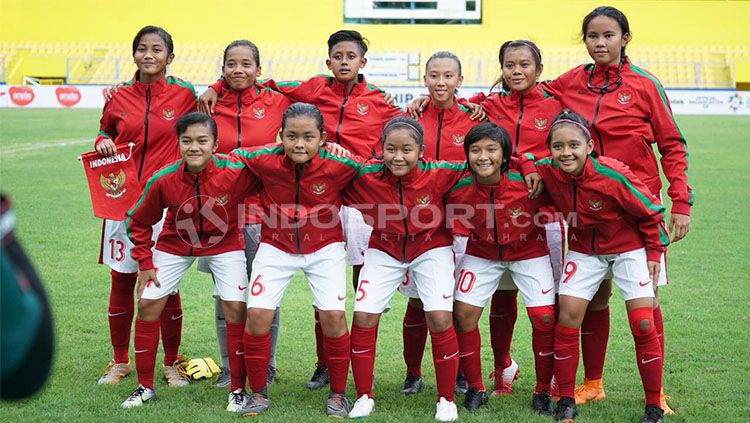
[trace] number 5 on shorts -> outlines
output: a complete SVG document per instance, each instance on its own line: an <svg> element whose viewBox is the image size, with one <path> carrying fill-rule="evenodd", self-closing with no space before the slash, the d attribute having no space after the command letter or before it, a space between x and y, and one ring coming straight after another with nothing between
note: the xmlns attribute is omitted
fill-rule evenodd
<svg viewBox="0 0 750 423"><path fill-rule="evenodd" d="M364 285L370 283L370 281L366 280L361 280L358 287L356 301L358 302L365 298L366 294L367 295L365 290L364 289Z"/></svg>

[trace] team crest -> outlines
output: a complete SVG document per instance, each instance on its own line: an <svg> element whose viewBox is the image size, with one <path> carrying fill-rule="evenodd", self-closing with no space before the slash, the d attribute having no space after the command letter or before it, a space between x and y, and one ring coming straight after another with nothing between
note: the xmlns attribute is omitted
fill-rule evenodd
<svg viewBox="0 0 750 423"><path fill-rule="evenodd" d="M424 196L416 198L416 202L418 206L425 206L429 204L430 202L430 196L429 194L425 194Z"/></svg>
<svg viewBox="0 0 750 423"><path fill-rule="evenodd" d="M109 173L108 175L100 174L100 183L106 192L107 190L106 196L113 199L117 199L121 197L126 192L125 185L126 176L124 171L121 168L119 172L116 176L114 173Z"/></svg>
<svg viewBox="0 0 750 423"><path fill-rule="evenodd" d="M265 116L266 115L265 108L261 107L257 107L259 108L253 108L252 110L253 114L256 119L263 119Z"/></svg>
<svg viewBox="0 0 750 423"><path fill-rule="evenodd" d="M452 136L452 138L453 144L459 146L463 145L464 141L464 137L465 136L456 134Z"/></svg>
<svg viewBox="0 0 750 423"><path fill-rule="evenodd" d="M356 107L358 114L359 114L363 116L367 115L369 110L369 106L365 104L359 103L357 103Z"/></svg>
<svg viewBox="0 0 750 423"><path fill-rule="evenodd" d="M312 184L311 188L313 193L317 195L321 195L325 192L327 187L325 183L318 183L316 184Z"/></svg>
<svg viewBox="0 0 750 423"><path fill-rule="evenodd" d="M162 115L165 120L170 121L174 119L175 115L175 111L172 107L167 107L162 110Z"/></svg>
<svg viewBox="0 0 750 423"><path fill-rule="evenodd" d="M538 117L534 119L535 123L535 128L539 130L544 130L547 126L547 124L548 120L544 118L538 118Z"/></svg>
<svg viewBox="0 0 750 423"><path fill-rule="evenodd" d="M228 194L224 194L217 197L215 197L215 201L219 206L223 206L227 203L229 199L229 195Z"/></svg>
<svg viewBox="0 0 750 423"><path fill-rule="evenodd" d="M590 200L588 201L589 207L592 211L598 211L602 209L603 202L601 201L603 200Z"/></svg>
<svg viewBox="0 0 750 423"><path fill-rule="evenodd" d="M518 207L514 208L509 208L508 211L508 215L512 218L516 218L521 214L522 210L522 208L521 207Z"/></svg>
<svg viewBox="0 0 750 423"><path fill-rule="evenodd" d="M633 96L629 93L625 92L619 92L617 96L617 100L619 104L625 105L629 103L632 97Z"/></svg>

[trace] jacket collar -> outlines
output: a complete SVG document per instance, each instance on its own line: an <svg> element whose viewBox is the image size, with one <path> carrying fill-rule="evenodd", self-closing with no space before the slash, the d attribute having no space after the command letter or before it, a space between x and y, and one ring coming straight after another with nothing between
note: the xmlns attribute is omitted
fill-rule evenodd
<svg viewBox="0 0 750 423"><path fill-rule="evenodd" d="M430 116L438 116L443 111L444 120L452 119L457 113L462 113L459 109L458 104L454 97L454 101L451 107L446 109L439 108L431 101L429 101L424 113Z"/></svg>
<svg viewBox="0 0 750 423"><path fill-rule="evenodd" d="M507 99L512 105L519 104L522 98L524 102L540 100L544 98L545 94L540 84L536 84L528 93L523 94L516 92L512 92L507 95Z"/></svg>
<svg viewBox="0 0 750 423"><path fill-rule="evenodd" d="M596 81L602 81L605 79L605 75L608 75L608 80L612 82L616 81L618 71L619 63L615 64L604 67L593 64L589 64L584 67L587 72L594 72L592 78ZM621 71L621 74L629 70L631 66L628 56L625 56L623 64Z"/></svg>
<svg viewBox="0 0 750 423"><path fill-rule="evenodd" d="M141 83L138 79L139 75L139 71L136 71L133 77L130 82L130 84L136 92L144 96L148 88L150 91L152 97L158 95L167 88L167 83L165 78L162 78L154 82L149 84Z"/></svg>
<svg viewBox="0 0 750 423"><path fill-rule="evenodd" d="M282 150L281 154L283 154L282 163L283 167L293 172L295 166L299 166L304 169L306 173L315 171L322 166L324 161L322 158L324 154L324 150L320 146L317 154L313 155L311 159L307 162L303 164L298 164L291 160L287 154Z"/></svg>
<svg viewBox="0 0 750 423"><path fill-rule="evenodd" d="M207 181L215 171L217 169L216 164L217 157L213 154L206 167L197 173L193 173L188 171L186 165L182 159L179 161L181 162L179 168L178 173L181 179L192 184L197 178L200 184Z"/></svg>
<svg viewBox="0 0 750 423"><path fill-rule="evenodd" d="M228 84L222 79L222 84L225 90L220 100L223 102L229 102L233 104L237 102L238 97L241 98L241 103L244 105L249 105L262 97L263 91L258 85L257 83L247 89L240 91L235 91L230 89Z"/></svg>
<svg viewBox="0 0 750 423"><path fill-rule="evenodd" d="M349 93L346 93L345 85L336 80L335 77L331 78L330 86L333 92L341 96L356 95L360 94L367 89L367 83L364 75L358 73L357 77L357 81L354 85Z"/></svg>
<svg viewBox="0 0 750 423"><path fill-rule="evenodd" d="M399 180L403 183L410 183L417 179L420 173L420 166L423 162L420 160L406 175L399 177L390 172L383 161L383 170L388 180L392 183L396 184Z"/></svg>

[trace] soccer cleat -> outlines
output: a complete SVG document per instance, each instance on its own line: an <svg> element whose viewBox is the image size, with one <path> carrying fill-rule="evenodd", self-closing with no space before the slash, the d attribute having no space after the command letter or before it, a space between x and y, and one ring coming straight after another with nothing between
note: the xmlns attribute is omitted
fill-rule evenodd
<svg viewBox="0 0 750 423"><path fill-rule="evenodd" d="M248 397L245 407L238 412L244 417L254 417L264 412L271 406L271 402L264 394L258 393L253 393L253 395Z"/></svg>
<svg viewBox="0 0 750 423"><path fill-rule="evenodd" d="M231 379L230 374L228 368L222 367L221 372L217 377L216 382L214 386L218 388L229 388L231 384Z"/></svg>
<svg viewBox="0 0 750 423"><path fill-rule="evenodd" d="M228 402L227 406L226 411L231 412L237 413L241 412L251 398L240 388L239 388L229 393Z"/></svg>
<svg viewBox="0 0 750 423"><path fill-rule="evenodd" d="M555 376L553 375L550 382L550 395L553 401L559 401L560 397L559 392L559 387L556 380Z"/></svg>
<svg viewBox="0 0 750 423"><path fill-rule="evenodd" d="M575 388L575 399L576 405L581 405L586 403L605 399L606 395L602 383L602 379L592 380L584 379L584 383Z"/></svg>
<svg viewBox="0 0 750 423"><path fill-rule="evenodd" d="M419 393L422 389L423 385L423 381L421 377L409 374L408 373L401 387L400 392L405 395L411 395Z"/></svg>
<svg viewBox="0 0 750 423"><path fill-rule="evenodd" d="M468 389L468 383L464 376L461 372L457 373L456 381L454 387L454 394L466 394L466 393Z"/></svg>
<svg viewBox="0 0 750 423"><path fill-rule="evenodd" d="M671 399L670 396L664 394L663 389L662 387L660 395L660 406L663 411L664 415L674 415L675 413L668 404L667 401Z"/></svg>
<svg viewBox="0 0 750 423"><path fill-rule="evenodd" d="M322 388L329 383L329 377L326 365L316 364L316 368L312 376L309 381L305 384L305 388L313 390Z"/></svg>
<svg viewBox="0 0 750 423"><path fill-rule="evenodd" d="M654 405L647 405L645 408L645 412L641 419L641 423L664 423L664 414L663 410L658 407Z"/></svg>
<svg viewBox="0 0 750 423"><path fill-rule="evenodd" d="M440 401L436 404L436 408L435 419L438 421L445 421L443 422L455 421L458 419L457 408L454 402L446 400L444 397L440 397Z"/></svg>
<svg viewBox="0 0 750 423"><path fill-rule="evenodd" d="M518 378L519 370L518 364L513 360L511 360L511 365L501 371L495 370L489 375L490 379L494 379L494 387L491 395L495 397L498 396L512 394L512 382Z"/></svg>
<svg viewBox="0 0 750 423"><path fill-rule="evenodd" d="M550 395L546 390L543 390L539 393L533 395L532 402L532 407L535 412L541 415L546 416L552 416L553 414L552 399Z"/></svg>
<svg viewBox="0 0 750 423"><path fill-rule="evenodd" d="M356 401L348 414L350 418L363 418L368 416L372 413L374 406L374 400L370 398L366 393L356 400Z"/></svg>
<svg viewBox="0 0 750 423"><path fill-rule="evenodd" d="M112 359L107 366L98 380L98 384L115 384L119 383L122 378L128 375L131 371L131 367L130 362L124 363L116 363Z"/></svg>
<svg viewBox="0 0 750 423"><path fill-rule="evenodd" d="M127 409L141 406L147 402L156 401L156 395L154 390L150 388L147 388L142 385L138 385L138 386L122 404L121 403L122 408Z"/></svg>
<svg viewBox="0 0 750 423"><path fill-rule="evenodd" d="M556 421L560 421L564 423L571 423L574 421L577 414L576 406L574 398L566 397L562 397L558 402L556 407L554 411L553 417Z"/></svg>
<svg viewBox="0 0 750 423"><path fill-rule="evenodd" d="M269 365L267 369L267 386L271 386L272 385L276 382L277 370L276 368Z"/></svg>
<svg viewBox="0 0 750 423"><path fill-rule="evenodd" d="M189 385L189 379L187 375L178 367L179 364L176 360L175 365L171 366L163 366L163 373L165 378L167 382L170 387L184 387Z"/></svg>
<svg viewBox="0 0 750 423"><path fill-rule="evenodd" d="M329 394L326 406L326 413L328 417L339 418L346 418L349 414L351 406L350 402L343 393L329 393Z"/></svg>
<svg viewBox="0 0 750 423"><path fill-rule="evenodd" d="M488 397L486 391L480 391L475 387L471 387L466 393L464 399L463 406L469 411L475 411L488 402Z"/></svg>

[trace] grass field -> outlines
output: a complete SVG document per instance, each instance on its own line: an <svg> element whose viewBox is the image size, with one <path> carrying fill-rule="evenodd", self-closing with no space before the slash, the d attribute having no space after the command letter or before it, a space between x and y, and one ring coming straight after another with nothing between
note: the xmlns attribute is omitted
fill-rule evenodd
<svg viewBox="0 0 750 423"><path fill-rule="evenodd" d="M0 114L0 189L12 195L17 219L17 232L46 284L54 311L57 347L53 373L46 388L34 400L0 404L0 422L51 421L216 421L239 418L224 411L228 393L204 381L182 389L169 389L161 379L155 382L160 401L150 406L125 411L118 406L137 384L133 374L116 386L97 386L96 379L111 355L106 318L109 287L109 270L96 264L101 222L93 217L82 168L75 157L91 148L100 112L96 110L33 110L1 109ZM666 345L665 386L677 415L668 421L749 421L750 337L750 241L747 235L749 200L750 118L681 116L677 119L690 145L690 183L697 193L689 237L670 248L670 285L660 292L665 319ZM261 419L268 421L323 421L325 392L311 392L302 387L314 367L314 346L311 295L300 277L290 287L282 303L282 330L278 353L279 383L269 389L274 405ZM404 370L401 354L401 321L406 301L397 294L392 302L393 309L381 321L376 369L378 405L368 421L433 421L435 384L429 350L423 363L426 386L421 394L407 399L398 393ZM632 343L621 298L617 293L612 300L612 327L605 376L608 400L578 408L581 422L639 421L643 395L636 368ZM512 352L522 371L511 396L491 399L489 405L473 415L459 411L461 421L549 421L530 412L530 400L534 379L529 323L520 310ZM192 270L182 285L184 329L181 351L192 357L218 356L213 320L210 280ZM482 321L484 373L492 368L486 321ZM349 397L354 398L353 385L350 378Z"/></svg>

